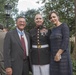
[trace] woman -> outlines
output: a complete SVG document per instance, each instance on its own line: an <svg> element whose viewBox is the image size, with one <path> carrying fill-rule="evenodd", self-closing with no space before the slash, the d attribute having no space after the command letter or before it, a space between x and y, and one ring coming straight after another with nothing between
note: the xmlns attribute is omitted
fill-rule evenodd
<svg viewBox="0 0 76 75"><path fill-rule="evenodd" d="M49 19L54 25L55 23L55 27L54 27L51 32L50 39L51 43L50 41L51 45L50 43L51 47L51 56L50 71L50 75L72 75L72 67L70 58L69 49L69 30L68 26L64 23L62 23L60 22L58 13L54 11L52 11L49 15Z"/></svg>

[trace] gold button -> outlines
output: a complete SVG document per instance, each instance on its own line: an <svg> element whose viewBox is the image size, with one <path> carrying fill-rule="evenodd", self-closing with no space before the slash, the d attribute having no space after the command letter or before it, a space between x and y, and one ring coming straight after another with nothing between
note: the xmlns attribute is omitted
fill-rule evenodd
<svg viewBox="0 0 76 75"><path fill-rule="evenodd" d="M37 37L38 39L40 38L38 37Z"/></svg>
<svg viewBox="0 0 76 75"><path fill-rule="evenodd" d="M39 34L39 31L38 32Z"/></svg>
<svg viewBox="0 0 76 75"><path fill-rule="evenodd" d="M38 33L37 35L39 35Z"/></svg>
<svg viewBox="0 0 76 75"><path fill-rule="evenodd" d="M39 29L38 30L39 32Z"/></svg>
<svg viewBox="0 0 76 75"><path fill-rule="evenodd" d="M38 42L40 41L38 40L37 40Z"/></svg>
<svg viewBox="0 0 76 75"><path fill-rule="evenodd" d="M38 44L40 44L39 41Z"/></svg>

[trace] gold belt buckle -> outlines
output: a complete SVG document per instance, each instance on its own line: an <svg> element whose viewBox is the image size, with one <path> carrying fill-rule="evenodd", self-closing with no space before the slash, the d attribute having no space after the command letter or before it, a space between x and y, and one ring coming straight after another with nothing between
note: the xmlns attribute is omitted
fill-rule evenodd
<svg viewBox="0 0 76 75"><path fill-rule="evenodd" d="M41 45L37 45L37 48L41 48Z"/></svg>

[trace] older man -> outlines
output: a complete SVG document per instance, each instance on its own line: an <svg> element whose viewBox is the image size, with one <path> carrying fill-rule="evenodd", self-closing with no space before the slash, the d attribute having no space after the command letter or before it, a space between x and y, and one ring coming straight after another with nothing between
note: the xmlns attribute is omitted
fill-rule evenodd
<svg viewBox="0 0 76 75"><path fill-rule="evenodd" d="M24 17L18 17L16 20L16 29L8 32L5 37L4 44L4 62L7 75L29 75L29 58L28 60L29 53L30 43L29 39L29 35L24 29L26 26L26 21Z"/></svg>

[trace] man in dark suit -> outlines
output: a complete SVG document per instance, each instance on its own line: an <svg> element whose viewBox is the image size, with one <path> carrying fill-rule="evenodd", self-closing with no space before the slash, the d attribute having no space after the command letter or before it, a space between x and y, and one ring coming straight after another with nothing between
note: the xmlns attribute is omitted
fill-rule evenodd
<svg viewBox="0 0 76 75"><path fill-rule="evenodd" d="M24 17L18 17L16 20L16 29L13 30L8 32L5 37L4 44L4 63L7 75L29 75L29 58L28 60L29 50L30 46L29 35L24 29L26 25L26 21Z"/></svg>
<svg viewBox="0 0 76 75"><path fill-rule="evenodd" d="M6 32L2 30L4 29L2 25L0 25L0 75L6 75L5 68L4 69L4 64L3 51L3 47L4 39Z"/></svg>

